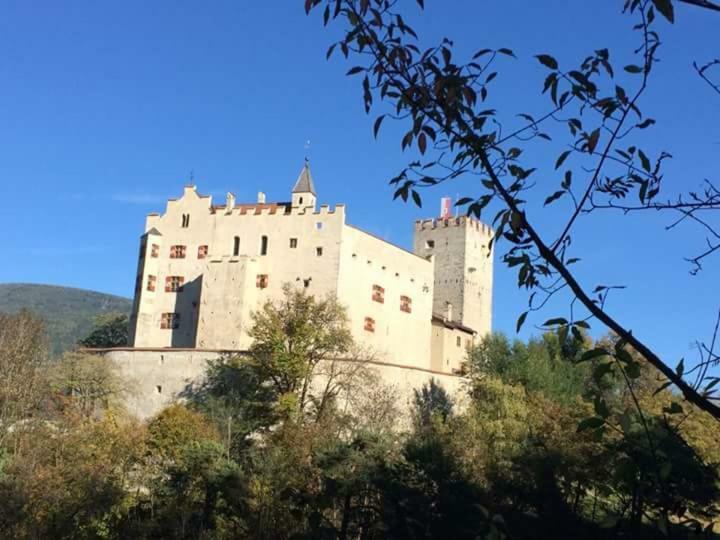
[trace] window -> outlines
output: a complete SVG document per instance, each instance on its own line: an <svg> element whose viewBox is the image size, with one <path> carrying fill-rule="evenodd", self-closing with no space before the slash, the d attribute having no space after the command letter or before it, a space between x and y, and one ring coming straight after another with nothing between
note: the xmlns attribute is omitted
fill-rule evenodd
<svg viewBox="0 0 720 540"><path fill-rule="evenodd" d="M310 285L312 278L306 278L308 279L303 279L303 283L305 288L308 288Z"/></svg>
<svg viewBox="0 0 720 540"><path fill-rule="evenodd" d="M425 248L428 249L432 249L435 247L435 243L434 240L427 240L425 243Z"/></svg>
<svg viewBox="0 0 720 540"><path fill-rule="evenodd" d="M198 248L197 258L199 259L203 259L207 257L208 253L208 245L199 245Z"/></svg>
<svg viewBox="0 0 720 540"><path fill-rule="evenodd" d="M299 205L302 205L303 203L303 197L299 197Z"/></svg>
<svg viewBox="0 0 720 540"><path fill-rule="evenodd" d="M258 274L256 278L256 287L262 289L267 288L268 286L269 280L269 276L266 274Z"/></svg>
<svg viewBox="0 0 720 540"><path fill-rule="evenodd" d="M406 296L400 296L400 310L403 312L407 313L411 313L412 309L411 307L412 305L412 301L410 297Z"/></svg>
<svg viewBox="0 0 720 540"><path fill-rule="evenodd" d="M161 329L175 329L179 328L179 324L180 314L178 313L162 313L161 320Z"/></svg>
<svg viewBox="0 0 720 540"><path fill-rule="evenodd" d="M385 291L384 288L378 285L373 285L372 288L372 300L379 303L384 303L384 295Z"/></svg>
<svg viewBox="0 0 720 540"><path fill-rule="evenodd" d="M240 245L240 237L235 235L234 239L233 250L233 256L237 256L239 255Z"/></svg>
<svg viewBox="0 0 720 540"><path fill-rule="evenodd" d="M157 277L154 275L148 275L147 288L146 286L147 291L151 291L152 292L156 290L156 285Z"/></svg>
<svg viewBox="0 0 720 540"><path fill-rule="evenodd" d="M186 246L182 245L173 245L170 249L170 258L172 259L185 258L186 250Z"/></svg>
<svg viewBox="0 0 720 540"><path fill-rule="evenodd" d="M159 256L159 252L160 246L157 244L152 244L151 247L151 256L152 258L156 258Z"/></svg>
<svg viewBox="0 0 720 540"><path fill-rule="evenodd" d="M186 228L189 227L190 217L190 215L188 214L183 214L182 217L182 225L181 223L182 228Z"/></svg>
<svg viewBox="0 0 720 540"><path fill-rule="evenodd" d="M261 238L260 251L260 255L262 256L267 255L268 245L268 237L264 235Z"/></svg>
<svg viewBox="0 0 720 540"><path fill-rule="evenodd" d="M461 346L461 338L462 337L458 336L456 338L456 346L459 347Z"/></svg>
<svg viewBox="0 0 720 540"><path fill-rule="evenodd" d="M322 230L323 226L323 223L321 222L316 222L315 227L316 225L316 230Z"/></svg>
<svg viewBox="0 0 720 540"><path fill-rule="evenodd" d="M364 330L370 332L374 332L375 330L375 321L374 319L369 317L365 317L364 322Z"/></svg>
<svg viewBox="0 0 720 540"><path fill-rule="evenodd" d="M167 276L165 283L165 292L182 292L183 289L184 277L180 276Z"/></svg>
<svg viewBox="0 0 720 540"><path fill-rule="evenodd" d="M162 392L162 386L160 385L156 385L156 392L157 394L161 394Z"/></svg>
<svg viewBox="0 0 720 540"><path fill-rule="evenodd" d="M291 249L297 248L297 238L290 238L289 245Z"/></svg>
<svg viewBox="0 0 720 540"><path fill-rule="evenodd" d="M321 247L316 247L316 257L317 255L319 257L323 255L323 248Z"/></svg>

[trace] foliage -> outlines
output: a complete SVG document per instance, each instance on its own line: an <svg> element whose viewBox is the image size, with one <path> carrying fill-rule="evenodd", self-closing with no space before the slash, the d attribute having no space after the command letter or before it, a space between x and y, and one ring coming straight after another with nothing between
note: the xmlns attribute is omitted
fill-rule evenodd
<svg viewBox="0 0 720 540"><path fill-rule="evenodd" d="M80 413L86 417L108 408L119 409L130 391L126 383L117 372L117 368L104 357L89 354L69 352L64 354L58 362L48 367L47 378L51 390L62 396L72 398L64 401L65 406L76 408Z"/></svg>
<svg viewBox="0 0 720 540"><path fill-rule="evenodd" d="M434 417L445 423L453 413L453 401L441 385L433 378L429 382L425 384L419 389L414 389L414 415L419 426L429 426Z"/></svg>
<svg viewBox="0 0 720 540"><path fill-rule="evenodd" d="M127 315L123 314L106 314L96 317L93 328L89 334L78 341L78 345L89 348L104 348L123 347L128 345L129 320Z"/></svg>
<svg viewBox="0 0 720 540"><path fill-rule="evenodd" d="M132 306L131 300L125 298L97 292L65 287L30 284L0 284L0 313L13 314L25 309L42 319L49 335L50 351L53 356L59 356L64 352L72 349L81 338L88 335L92 328L95 318L104 314L129 314Z"/></svg>

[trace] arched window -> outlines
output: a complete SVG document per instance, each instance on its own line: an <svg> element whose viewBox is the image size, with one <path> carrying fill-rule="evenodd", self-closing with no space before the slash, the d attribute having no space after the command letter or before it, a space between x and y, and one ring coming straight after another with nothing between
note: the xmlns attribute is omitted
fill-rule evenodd
<svg viewBox="0 0 720 540"><path fill-rule="evenodd" d="M234 240L233 253L234 257L239 255L240 245L240 237L235 235Z"/></svg>
<svg viewBox="0 0 720 540"><path fill-rule="evenodd" d="M303 203L303 197L299 197L299 205L302 205Z"/></svg>
<svg viewBox="0 0 720 540"><path fill-rule="evenodd" d="M267 254L268 244L268 237L264 235L261 237L260 254L261 255L265 255Z"/></svg>

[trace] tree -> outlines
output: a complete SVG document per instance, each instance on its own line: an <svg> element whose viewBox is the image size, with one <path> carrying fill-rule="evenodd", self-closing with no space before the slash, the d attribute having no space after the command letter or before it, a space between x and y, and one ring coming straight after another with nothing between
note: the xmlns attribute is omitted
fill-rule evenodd
<svg viewBox="0 0 720 540"><path fill-rule="evenodd" d="M124 347L128 345L128 327L129 323L127 315L121 314L106 314L97 317L92 330L86 337L79 340L78 345L88 348L103 348Z"/></svg>
<svg viewBox="0 0 720 540"><path fill-rule="evenodd" d="M41 373L41 367L47 362L48 346L42 321L27 311L22 311L14 315L0 313L0 446L2 446L9 429L14 423L27 418L38 408L44 396Z"/></svg>
<svg viewBox="0 0 720 540"><path fill-rule="evenodd" d="M363 75L363 100L368 113L377 98L389 105L389 112L377 116L374 127L376 135L384 119L390 117L410 124L401 142L402 149L415 145L423 158L410 164L391 180L396 196L422 204L419 190L469 174L478 175L480 193L459 199L458 204L478 218L485 209L496 207L494 243L504 242L509 246L502 261L518 271L518 284L530 292L528 309L518 317L518 329L530 314L542 308L550 298L569 290L573 298L570 316L549 318L543 326L565 332L580 332L596 320L621 338L619 350L605 351L622 361L625 345L634 349L681 392L688 401L720 419L720 409L713 397L714 378L685 379L682 369L670 367L645 341L610 313L606 303L616 288L598 283L592 293L574 271L580 259L573 254L572 234L578 221L602 211L638 212L651 210L671 213L710 232L707 250L691 259L699 271L701 261L720 249L719 234L706 214L720 208L720 190L708 180L702 189L663 201L663 164L671 156L665 151L653 156L642 148L642 133L655 123L640 112L641 99L651 83L661 41L657 29L662 19L674 23L674 3L670 0L626 0L623 11L633 18L641 45L635 52L636 62L619 71L611 64L609 48L599 49L589 54L577 67L563 67L548 53L535 56L549 73L538 87L550 100L547 113L539 117L511 111L524 122L505 130L503 113L487 106L497 62L516 56L509 48L481 48L465 62L453 56L453 42L448 39L422 50L417 33L407 25L397 3L389 0L305 0L306 12L324 3L323 19L326 25L331 19L347 22L344 36L329 48L328 57L336 50L360 62L349 70L347 75ZM546 194L545 206L551 206L557 237L541 230L528 204L528 192L546 183L533 183L536 168L523 163L523 150L528 144L551 140L550 132L558 123L569 131L559 131L562 150L558 153L555 170L567 165L559 186ZM702 372L718 360L711 346L698 369ZM556 204L561 198L571 203L565 215ZM708 8L711 2L691 2Z"/></svg>
<svg viewBox="0 0 720 540"><path fill-rule="evenodd" d="M50 389L67 398L65 405L76 408L83 416L88 417L103 410L122 408L123 400L130 391L126 382L117 371L116 366L103 357L90 354L69 352L64 354L58 363L49 367L47 376L50 385Z"/></svg>
<svg viewBox="0 0 720 540"><path fill-rule="evenodd" d="M342 360L352 353L354 345L352 337L347 325L347 316L344 308L332 297L321 299L308 295L301 289L294 289L286 284L283 299L276 303L268 302L257 312L253 314L253 326L249 333L254 340L249 352L249 361L258 374L261 381L267 381L273 388L279 404L290 412L305 414L312 405L316 416L321 415L328 402L338 392L335 384L326 385L319 395L313 394L311 386L321 362ZM331 380L340 381L343 370L339 369L325 373Z"/></svg>
<svg viewBox="0 0 720 540"><path fill-rule="evenodd" d="M418 426L429 426L434 417L445 423L453 413L454 402L441 385L433 378L429 382L425 384L419 389L414 389L414 412Z"/></svg>

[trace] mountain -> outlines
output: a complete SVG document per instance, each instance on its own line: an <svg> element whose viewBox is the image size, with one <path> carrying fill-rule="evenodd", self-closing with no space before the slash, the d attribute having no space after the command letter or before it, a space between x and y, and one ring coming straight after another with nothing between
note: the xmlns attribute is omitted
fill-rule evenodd
<svg viewBox="0 0 720 540"><path fill-rule="evenodd" d="M0 312L14 313L24 308L41 317L45 322L53 354L59 354L66 350L88 334L93 325L95 317L102 314L115 313L130 314L132 301L126 298L88 290L67 287L33 284L0 284Z"/></svg>

